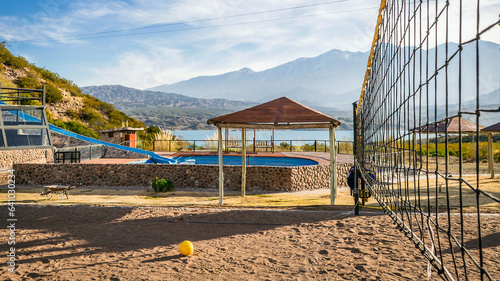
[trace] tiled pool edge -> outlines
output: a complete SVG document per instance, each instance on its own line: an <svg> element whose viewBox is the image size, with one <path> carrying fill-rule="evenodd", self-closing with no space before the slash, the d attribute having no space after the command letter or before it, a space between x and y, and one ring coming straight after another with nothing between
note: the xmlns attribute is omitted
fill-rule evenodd
<svg viewBox="0 0 500 281"><path fill-rule="evenodd" d="M181 165L157 164L153 165L135 164L14 164L16 183L20 185L46 185L50 184L98 186L137 186L150 187L152 181L155 177L171 179L177 188L218 188L218 165ZM316 165L314 166L287 167L247 166L247 190L292 191L309 190L329 188L330 176L328 165ZM239 190L241 186L241 166L224 166L224 185L227 190ZM337 166L337 186L347 186L347 178L348 170L351 164L341 164Z"/></svg>

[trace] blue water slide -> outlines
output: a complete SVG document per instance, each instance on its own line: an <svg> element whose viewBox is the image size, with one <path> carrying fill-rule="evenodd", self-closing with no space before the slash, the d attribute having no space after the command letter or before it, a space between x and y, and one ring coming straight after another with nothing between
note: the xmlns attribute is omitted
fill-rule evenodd
<svg viewBox="0 0 500 281"><path fill-rule="evenodd" d="M159 156L159 155L153 152L136 148L129 147L117 144L110 143L89 137L81 135L75 133L58 127L51 124L49 124L50 130L66 136L72 137L81 140L96 144L99 144L120 149L123 150L132 152L141 153L149 155L153 159L159 161L163 163L168 162L166 163L171 163L175 162L171 158Z"/></svg>
<svg viewBox="0 0 500 281"><path fill-rule="evenodd" d="M49 129L60 134L71 137L81 140L96 144L99 144L127 151L146 154L150 156L153 160L158 162L165 163L175 164L176 160L167 157L163 157L153 152L136 148L129 147L117 144L107 142L96 139L78 134L58 127L51 124L49 124ZM23 112L20 112L19 117L28 122L40 122L39 118L29 115ZM16 114L15 110L9 111L12 114ZM0 104L7 105L7 104L1 101L0 100Z"/></svg>

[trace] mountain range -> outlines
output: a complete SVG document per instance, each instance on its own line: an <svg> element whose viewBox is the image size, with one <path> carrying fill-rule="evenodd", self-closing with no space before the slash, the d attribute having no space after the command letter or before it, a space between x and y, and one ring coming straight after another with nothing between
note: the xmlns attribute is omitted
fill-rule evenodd
<svg viewBox="0 0 500 281"><path fill-rule="evenodd" d="M223 99L211 99L195 98L177 94L135 89L119 85L104 85L100 86L95 86L83 87L82 91L101 100L111 103L118 109L144 122L149 126L153 125L172 130L201 129L213 129L213 126L207 125L206 121L211 118L257 105L256 102L238 101ZM352 125L351 119L352 108L342 109L334 109L326 107L314 106L312 107L328 115L333 116L342 120L341 129L350 129Z"/></svg>
<svg viewBox="0 0 500 281"><path fill-rule="evenodd" d="M368 52L355 52L343 51L334 49L315 57L298 59L263 71L256 71L246 68L219 75L209 76L200 76L175 83L162 85L147 89L149 90L180 94L200 98L209 98L216 97L242 101L265 102L281 96L285 96L310 106L324 106L336 109L341 109L357 100L360 94L369 54ZM437 78L430 81L430 85L436 81L438 86L437 103L443 103L448 93L449 102L458 102L459 70L462 76L461 89L462 100L470 100L474 98L476 93L476 44L465 44L461 53L461 66L460 71L457 65L459 60L458 56L451 60L445 77L445 69L440 69ZM500 88L500 77L493 74L500 73L500 45L485 41L479 41L480 60L480 94L486 94ZM439 67L445 64L446 59L451 57L458 48L457 44L449 42L447 55L446 45L440 45L436 48L422 51L422 82L427 70L429 78L436 72L435 65ZM419 59L415 59L415 65L408 65L406 73L409 77L413 76L413 67L418 73L420 68ZM414 47L405 47L401 53L409 55L415 51ZM446 79L449 85L446 90ZM419 49L416 55L420 55ZM428 103L434 103L433 99ZM492 102L486 99L486 103Z"/></svg>
<svg viewBox="0 0 500 281"><path fill-rule="evenodd" d="M209 98L209 99L190 97L189 96L172 93L166 93L158 91L140 90L119 85L103 85L101 86L94 86L82 87L83 91L99 99L108 101L118 108L125 110L142 107L165 107L188 108L223 108L236 109L256 105L256 103L242 101L230 100L218 98Z"/></svg>
<svg viewBox="0 0 500 281"><path fill-rule="evenodd" d="M311 106L318 105L325 105L324 101L332 96L341 97L347 103L352 103L360 93L360 88L362 84L369 53L343 51L337 50L332 50L316 57L310 58L300 58L267 70L256 72L248 68L243 68L239 70L215 76L200 76L172 84L159 86L148 89L150 90L174 93L201 98L219 97L228 99L258 102L265 102L281 96L286 96L297 101ZM335 107L335 102L327 105Z"/></svg>
<svg viewBox="0 0 500 281"><path fill-rule="evenodd" d="M245 108L283 96L290 98L343 121L343 129L351 128L352 102L359 99L369 53L332 50L316 57L299 59L262 71L256 72L248 68L212 76L201 76L171 84L167 84L144 90L129 88L118 85L111 85L84 87L83 91L112 104L117 108L150 125L160 125L177 129L193 129L206 127L206 119ZM406 47L400 52L409 56L414 52L422 57L422 67L418 58L406 66L404 79L415 76L416 86L420 83L425 84L425 75L431 78L428 84L430 96L426 101L426 87L422 88L422 106L438 104L439 112L444 112L444 105L447 99L451 116L457 113L460 99L462 103L462 109L469 111L476 108L476 44L465 44L460 56L455 56L449 63L449 68L444 67L439 69L458 47L456 43L448 43L448 55L445 44L428 50L420 50L413 47ZM500 103L500 77L495 73L500 73L500 45L485 41L479 41L480 60L479 69L479 93L480 107L486 109L497 108ZM500 121L500 115L494 112L481 114L481 125L488 125ZM433 88L437 86L437 93L434 97ZM461 60L461 68L456 64ZM472 114L464 118L473 118ZM416 101L418 107L419 97ZM442 113L438 118L443 118Z"/></svg>
<svg viewBox="0 0 500 281"><path fill-rule="evenodd" d="M240 101L234 101L223 99L207 99L195 98L177 94L143 90L125 87L120 85L105 85L101 86L91 86L82 88L83 91L101 100L106 100L114 106L128 114L128 115L143 121L149 126L156 126L163 129L178 130L213 129L213 126L209 126L206 122L209 119L219 115L226 114L256 105L255 103Z"/></svg>

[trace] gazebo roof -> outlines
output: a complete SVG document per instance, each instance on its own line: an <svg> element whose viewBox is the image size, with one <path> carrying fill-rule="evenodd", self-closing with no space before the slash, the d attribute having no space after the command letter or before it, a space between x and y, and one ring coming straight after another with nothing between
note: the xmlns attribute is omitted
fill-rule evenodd
<svg viewBox="0 0 500 281"><path fill-rule="evenodd" d="M497 123L482 129L481 131L486 132L500 133L500 122Z"/></svg>
<svg viewBox="0 0 500 281"><path fill-rule="evenodd" d="M282 97L238 112L237 112L213 118L207 121L208 124L213 124L220 127L239 128L274 129L280 128L284 129L303 128L319 128L338 127L342 122L290 99L286 97Z"/></svg>
<svg viewBox="0 0 500 281"><path fill-rule="evenodd" d="M444 133L447 129L447 132L452 134L461 132L464 133L472 133L477 131L475 130L479 127L479 131L485 127L472 122L462 118L457 117L453 117L449 119L443 119L433 123L412 129L414 131L427 132L427 126L430 132L435 133L433 132ZM459 123L461 128L459 129Z"/></svg>

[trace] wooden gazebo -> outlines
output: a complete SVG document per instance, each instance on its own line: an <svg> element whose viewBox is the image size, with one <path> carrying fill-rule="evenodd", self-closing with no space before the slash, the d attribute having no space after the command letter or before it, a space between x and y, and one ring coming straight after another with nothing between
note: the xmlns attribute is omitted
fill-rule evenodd
<svg viewBox="0 0 500 281"><path fill-rule="evenodd" d="M293 129L316 128L328 128L329 132L331 149L330 148L331 184L331 203L333 206L337 193L336 182L336 170L335 135L334 129L340 125L340 121L285 97L282 97L244 110L210 119L206 123L216 125L218 133L219 173L219 203L223 205L223 192L224 186L223 163L222 156L223 152L222 145L222 128L234 128L242 130L242 180L241 187L242 196L245 196L246 176L246 129Z"/></svg>
<svg viewBox="0 0 500 281"><path fill-rule="evenodd" d="M455 117L447 119L443 119L433 123L412 129L414 133L418 132L427 133L427 129L429 133L443 133L447 132L451 134L465 133L469 134L471 133L475 133L477 128L480 130L484 128L484 126L479 125L479 128L476 123L467 120L463 118Z"/></svg>
<svg viewBox="0 0 500 281"><path fill-rule="evenodd" d="M463 118L459 118L458 116L453 116L455 117L441 119L441 120L425 125L411 129L410 128L410 132L413 132L413 147L416 148L417 144L416 134L419 132L425 134L442 134L446 133L451 134L458 134L463 133L469 135L475 133L477 129L481 130L485 127L475 123L467 120Z"/></svg>
<svg viewBox="0 0 500 281"><path fill-rule="evenodd" d="M488 158L489 170L491 174L491 178L494 178L495 173L494 171L494 167L493 146L493 134L499 134L500 132L500 122L497 123L482 129L481 132L483 132L487 133L488 137Z"/></svg>

